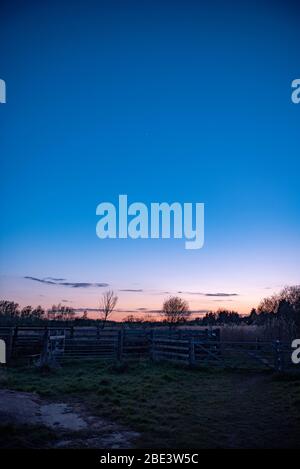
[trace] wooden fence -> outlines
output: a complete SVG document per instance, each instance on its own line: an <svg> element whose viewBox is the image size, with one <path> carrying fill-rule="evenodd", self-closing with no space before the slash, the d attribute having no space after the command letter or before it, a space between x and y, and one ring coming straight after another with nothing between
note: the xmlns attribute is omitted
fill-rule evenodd
<svg viewBox="0 0 300 469"><path fill-rule="evenodd" d="M153 360L158 361L162 360L186 364L192 366L206 365L227 367L232 368L255 367L259 366L280 372L289 369L300 371L300 367L292 363L291 358L292 349L290 344L285 344L278 340L274 341L228 342L208 339L204 340L192 337L188 339L173 339L171 338L155 337L152 343L151 356Z"/></svg>
<svg viewBox="0 0 300 469"><path fill-rule="evenodd" d="M275 341L228 342L220 340L220 330L200 329L180 329L172 330L160 328L154 329L141 329L86 327L68 327L64 328L46 327L24 327L0 328L0 337L6 341L7 359L25 357L33 359L39 358L41 362L45 362L51 357L62 362L66 360L102 359L107 360L112 360L150 358L155 361L169 361L193 366L204 365L214 365L238 367L255 363L268 368L281 371L292 365L291 360L291 345Z"/></svg>
<svg viewBox="0 0 300 469"><path fill-rule="evenodd" d="M78 327L67 327L63 328L51 327L24 327L0 328L0 337L9 342L10 357L17 358L34 356L40 354L44 347L45 340L54 340L56 335L64 335L64 351L62 359L107 358L137 358L149 356L153 337L154 335L177 339L188 337L198 337L207 338L211 336L211 331L206 330L196 331L178 330L174 331L166 329L136 329L124 328ZM214 332L215 335L219 332Z"/></svg>

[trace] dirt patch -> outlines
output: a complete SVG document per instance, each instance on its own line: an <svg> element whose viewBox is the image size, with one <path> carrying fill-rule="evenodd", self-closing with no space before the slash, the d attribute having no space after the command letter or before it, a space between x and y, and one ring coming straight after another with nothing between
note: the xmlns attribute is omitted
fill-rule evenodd
<svg viewBox="0 0 300 469"><path fill-rule="evenodd" d="M54 447L82 448L132 448L139 434L107 420L99 418L89 414L83 406L79 404L70 404L63 402L51 402L41 399L37 394L7 390L0 390L0 418L1 426L10 425L16 426L20 425L33 426L43 426L55 431L57 438L51 445Z"/></svg>

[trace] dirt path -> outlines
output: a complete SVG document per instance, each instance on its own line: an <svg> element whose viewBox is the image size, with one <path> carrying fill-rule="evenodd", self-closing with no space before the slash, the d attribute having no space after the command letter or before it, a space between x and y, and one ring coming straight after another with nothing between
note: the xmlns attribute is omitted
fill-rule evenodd
<svg viewBox="0 0 300 469"><path fill-rule="evenodd" d="M57 438L51 447L94 448L129 448L134 447L134 442L140 435L121 426L103 419L90 415L82 405L78 404L70 404L63 402L52 402L41 399L37 394L13 391L9 390L0 390L0 422L1 426L7 425L22 426L20 425L35 426L44 426L55 431Z"/></svg>

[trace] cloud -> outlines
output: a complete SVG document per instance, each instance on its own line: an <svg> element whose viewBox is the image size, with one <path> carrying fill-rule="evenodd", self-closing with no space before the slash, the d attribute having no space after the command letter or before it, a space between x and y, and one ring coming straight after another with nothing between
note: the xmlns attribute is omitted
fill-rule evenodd
<svg viewBox="0 0 300 469"><path fill-rule="evenodd" d="M143 289L120 289L117 291L126 292L143 292Z"/></svg>
<svg viewBox="0 0 300 469"><path fill-rule="evenodd" d="M196 292L184 291L179 291L176 293L180 294L197 295L201 296L214 297L225 297L240 296L236 293L223 293L225 292L219 293L221 292L215 293Z"/></svg>
<svg viewBox="0 0 300 469"><path fill-rule="evenodd" d="M63 278L61 278L47 277L43 280L48 280L56 282L63 281L67 280Z"/></svg>
<svg viewBox="0 0 300 469"><path fill-rule="evenodd" d="M225 297L240 296L236 293L205 293L205 296L214 297Z"/></svg>
<svg viewBox="0 0 300 469"><path fill-rule="evenodd" d="M98 287L105 287L110 286L106 283L98 283L80 282L60 282L56 285L69 286L73 288L81 288Z"/></svg>
<svg viewBox="0 0 300 469"><path fill-rule="evenodd" d="M167 291L150 291L151 295L171 295L172 293L173 292Z"/></svg>
<svg viewBox="0 0 300 469"><path fill-rule="evenodd" d="M148 314L159 315L162 311L159 309L138 308L134 309L124 308L117 308L113 311L117 313L128 314ZM101 310L98 308L84 307L80 307L78 308L74 308L75 313L82 313L86 311L86 312L91 313L97 313ZM206 309L201 309L199 310L191 310L191 314L194 316L204 315L210 311ZM111 318L114 319L114 317Z"/></svg>
<svg viewBox="0 0 300 469"><path fill-rule="evenodd" d="M202 309L198 310L190 310L191 314L194 315L203 315L209 312L209 310L205 309ZM146 313L153 314L158 314L162 313L162 311L158 309L156 310L147 310L143 311Z"/></svg>
<svg viewBox="0 0 300 469"><path fill-rule="evenodd" d="M26 276L23 278L38 282L46 284L51 284L55 285L56 283L56 282L45 279L41 279L29 276Z"/></svg>
<svg viewBox="0 0 300 469"><path fill-rule="evenodd" d="M146 308L128 309L130 308L116 308L114 311L114 312L119 313L128 313L132 314L135 313L154 313L159 312L159 310L155 311L151 310L149 310ZM78 312L78 313L87 311L88 312L99 312L100 310L100 308L83 307L78 307L80 308L75 308L75 311Z"/></svg>
<svg viewBox="0 0 300 469"><path fill-rule="evenodd" d="M176 293L181 294L196 295L200 295L202 296L206 294L199 292L197 292L183 291L179 291Z"/></svg>
<svg viewBox="0 0 300 469"><path fill-rule="evenodd" d="M102 288L103 287L108 287L109 285L110 284L104 283L100 283L80 282L68 282L55 280L50 280L50 278L44 278L42 279L30 276L26 276L23 278L27 279L41 283L53 285L65 286L75 288L81 288L98 287Z"/></svg>

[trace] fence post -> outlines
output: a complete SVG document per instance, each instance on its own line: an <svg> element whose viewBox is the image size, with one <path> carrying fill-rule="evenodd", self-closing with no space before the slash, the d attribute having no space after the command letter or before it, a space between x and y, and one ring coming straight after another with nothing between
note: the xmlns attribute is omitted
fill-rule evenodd
<svg viewBox="0 0 300 469"><path fill-rule="evenodd" d="M275 342L275 369L279 372L283 372L284 370L284 359L282 350L281 343L279 339L278 338Z"/></svg>
<svg viewBox="0 0 300 469"><path fill-rule="evenodd" d="M189 362L190 366L194 366L195 364L195 346L194 339L192 336L189 340Z"/></svg>
<svg viewBox="0 0 300 469"><path fill-rule="evenodd" d="M7 363L10 360L13 355L13 346L14 328L12 327L11 326L10 331L9 338L7 346Z"/></svg>
<svg viewBox="0 0 300 469"><path fill-rule="evenodd" d="M155 330L151 329L150 334L150 347L149 351L150 353L150 358L153 362L155 357L154 354L155 354L154 347L154 331Z"/></svg>
<svg viewBox="0 0 300 469"><path fill-rule="evenodd" d="M124 332L122 328L121 330L118 331L118 335L117 352L117 357L118 361L121 361L123 353Z"/></svg>
<svg viewBox="0 0 300 469"><path fill-rule="evenodd" d="M43 339L42 348L40 359L40 363L39 364L41 367L49 364L51 353L49 345L49 340L50 332L46 326Z"/></svg>
<svg viewBox="0 0 300 469"><path fill-rule="evenodd" d="M12 344L11 349L13 355L16 356L17 354L17 345L18 331L18 327L17 325L14 329L12 340Z"/></svg>

